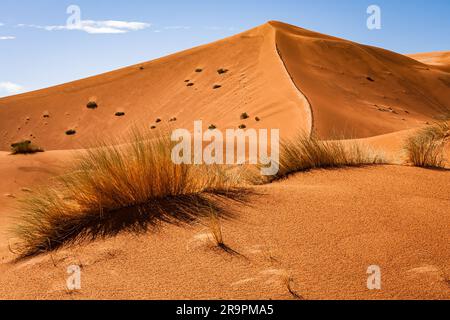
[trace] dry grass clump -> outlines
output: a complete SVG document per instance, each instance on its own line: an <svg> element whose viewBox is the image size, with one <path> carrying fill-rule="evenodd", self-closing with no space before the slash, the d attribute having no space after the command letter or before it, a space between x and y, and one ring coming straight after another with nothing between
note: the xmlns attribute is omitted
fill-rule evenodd
<svg viewBox="0 0 450 320"><path fill-rule="evenodd" d="M32 142L28 140L24 140L16 143L11 144L11 154L15 155L20 154L32 154L37 153L45 151L44 150L32 144Z"/></svg>
<svg viewBox="0 0 450 320"><path fill-rule="evenodd" d="M353 167L385 163L384 158L368 148L363 146L356 142L344 141L323 141L313 136L311 137L305 134L300 134L296 139L282 143L279 162L280 168L278 174L272 179L280 179L294 173L315 169L328 168Z"/></svg>
<svg viewBox="0 0 450 320"><path fill-rule="evenodd" d="M450 125L449 121L443 121L435 124L435 125L422 129L414 136L408 138L404 146L409 162L415 166L426 168L445 168L445 148L446 144L450 139Z"/></svg>
<svg viewBox="0 0 450 320"><path fill-rule="evenodd" d="M144 232L162 222L178 224L191 223L201 217L207 217L211 209L222 215L227 213L222 201L228 199L242 201L245 194L241 189L237 190L238 178L234 178L223 168L215 166L174 165L171 158L172 144L168 138L155 137L135 131L130 139L103 142L97 147L78 154L74 163L66 175L56 178L52 185L40 188L40 190L22 201L22 215L15 231L19 240L16 250L22 258L36 255L57 249L62 246L80 241L117 235L121 231Z"/></svg>

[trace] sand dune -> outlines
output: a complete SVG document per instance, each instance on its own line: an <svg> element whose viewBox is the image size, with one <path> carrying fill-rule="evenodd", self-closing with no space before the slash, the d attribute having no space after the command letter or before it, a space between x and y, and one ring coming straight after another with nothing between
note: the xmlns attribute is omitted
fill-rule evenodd
<svg viewBox="0 0 450 320"><path fill-rule="evenodd" d="M218 129L235 128L244 123L249 128L280 128L282 138L291 138L300 131L313 132L323 139L341 138L356 139L385 152L390 163L403 164L402 150L404 139L450 110L450 64L448 52L406 56L272 21L248 31L217 42L112 72L46 89L0 99L0 299L53 299L94 298L145 299L292 299L282 281L292 276L294 289L306 299L450 299L449 206L448 186L450 181L450 171L431 171L401 166L388 166L303 173L273 184L256 187L248 207L233 205L234 218L224 222L225 241L243 256L232 256L212 247L202 224L183 228L165 224L145 235L122 233L116 237L79 245L17 263L9 245L14 242L10 231L18 217L17 200L64 170L64 164L97 137L103 138L125 132L135 124L154 127L155 132L177 128L191 129L195 120L202 120L206 127L213 123ZM66 267L71 264L83 265L83 290L75 295L65 292ZM47 151L39 154L11 156L8 152L11 143L27 138ZM383 272L383 290L374 292L366 289L367 267L374 264L381 265ZM245 112L251 116L241 121L240 115ZM89 101L96 102L96 108L88 108ZM76 131L74 135L65 134L70 128Z"/></svg>
<svg viewBox="0 0 450 320"><path fill-rule="evenodd" d="M366 46L320 34L277 22L270 22L257 28L217 42L149 62L90 78L43 90L0 99L0 150L8 150L10 144L24 138L33 140L46 150L82 148L94 138L122 132L134 123L163 128L170 126L191 128L194 120L203 120L206 127L213 124L220 128L237 128L242 122L239 118L240 113L247 112L252 118L259 117L262 121L248 121L248 127L263 128L280 128L283 137L290 137L300 129L310 131L312 127L323 138L334 136L353 138L369 137L422 126L448 109L450 77L448 73L386 50ZM99 104L96 110L87 109L86 104L91 100ZM64 133L69 129L76 129L76 135L68 136ZM121 118L115 115L118 111L126 113ZM218 69L227 69L227 73L219 74ZM170 118L178 118L176 123L169 123ZM163 121L155 125L157 118ZM222 86L213 90L214 85Z"/></svg>
<svg viewBox="0 0 450 320"><path fill-rule="evenodd" d="M450 69L450 52L446 51L441 51L439 52L421 53L408 55L408 56L425 64L427 64L443 70L449 73Z"/></svg>

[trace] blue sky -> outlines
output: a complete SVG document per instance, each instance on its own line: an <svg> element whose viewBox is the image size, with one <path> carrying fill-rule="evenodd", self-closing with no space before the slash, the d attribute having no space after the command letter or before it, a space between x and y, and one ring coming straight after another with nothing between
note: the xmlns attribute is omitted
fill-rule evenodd
<svg viewBox="0 0 450 320"><path fill-rule="evenodd" d="M450 50L450 0L370 0L235 0L217 1L193 0L189 1L169 0L162 1L136 0L0 0L0 96L42 88L86 77L152 59L195 46L223 38L259 25L269 20L279 20L320 32L403 53ZM368 5L377 4L381 8L382 30L369 30L366 25ZM81 10L82 28L75 30L66 29L66 22L69 16L66 11L70 5L78 5Z"/></svg>

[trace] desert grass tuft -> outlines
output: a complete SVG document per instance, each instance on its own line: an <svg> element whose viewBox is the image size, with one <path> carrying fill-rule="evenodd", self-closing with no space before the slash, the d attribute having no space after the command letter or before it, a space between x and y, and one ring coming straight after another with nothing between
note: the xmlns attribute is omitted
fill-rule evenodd
<svg viewBox="0 0 450 320"><path fill-rule="evenodd" d="M28 140L24 140L16 143L11 144L11 153L12 155L23 154L32 154L41 152L45 151L39 147L35 146L32 142Z"/></svg>
<svg viewBox="0 0 450 320"><path fill-rule="evenodd" d="M404 147L408 161L413 165L418 167L439 169L440 168L445 168L446 161L445 160L445 147L450 139L450 121L442 121L421 130L415 135L407 139Z"/></svg>
<svg viewBox="0 0 450 320"><path fill-rule="evenodd" d="M207 217L212 209L219 215L227 214L224 200L244 201L245 192L237 187L239 178L235 178L222 167L214 166L194 166L173 164L171 157L172 143L168 138L152 136L135 130L130 137L124 139L110 140L99 143L97 147L78 154L65 175L56 178L52 184L42 187L31 195L23 199L21 209L22 213L15 231L18 241L16 251L24 258L55 250L80 241L113 236L123 231L145 232L163 222L177 224L191 223L202 217Z"/></svg>
<svg viewBox="0 0 450 320"><path fill-rule="evenodd" d="M385 163L383 156L357 142L337 140L333 141L323 141L313 136L310 136L302 133L292 140L286 141L281 145L279 167L279 173L270 180L274 180L281 179L293 173L307 171L315 169L350 167L355 167Z"/></svg>

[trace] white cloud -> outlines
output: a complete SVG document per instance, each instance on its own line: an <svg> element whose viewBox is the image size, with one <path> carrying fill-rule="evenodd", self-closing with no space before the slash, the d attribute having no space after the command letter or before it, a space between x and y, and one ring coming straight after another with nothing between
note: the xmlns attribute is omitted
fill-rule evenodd
<svg viewBox="0 0 450 320"><path fill-rule="evenodd" d="M0 82L0 93L5 93L9 95L11 94L15 94L19 93L24 90L24 87L20 85L10 82Z"/></svg>
<svg viewBox="0 0 450 320"><path fill-rule="evenodd" d="M137 31L149 28L152 24L141 22L136 22L116 21L112 20L102 21L86 20L82 20L79 24L67 25L42 26L36 25L29 25L19 24L18 27L28 27L41 29L49 31L56 31L69 30L82 31L86 32L90 34L120 34L127 33L131 31Z"/></svg>
<svg viewBox="0 0 450 320"><path fill-rule="evenodd" d="M5 24L0 22L0 27L3 26L5 26L3 25Z"/></svg>
<svg viewBox="0 0 450 320"><path fill-rule="evenodd" d="M0 36L0 40L13 40L17 38L14 36Z"/></svg>

